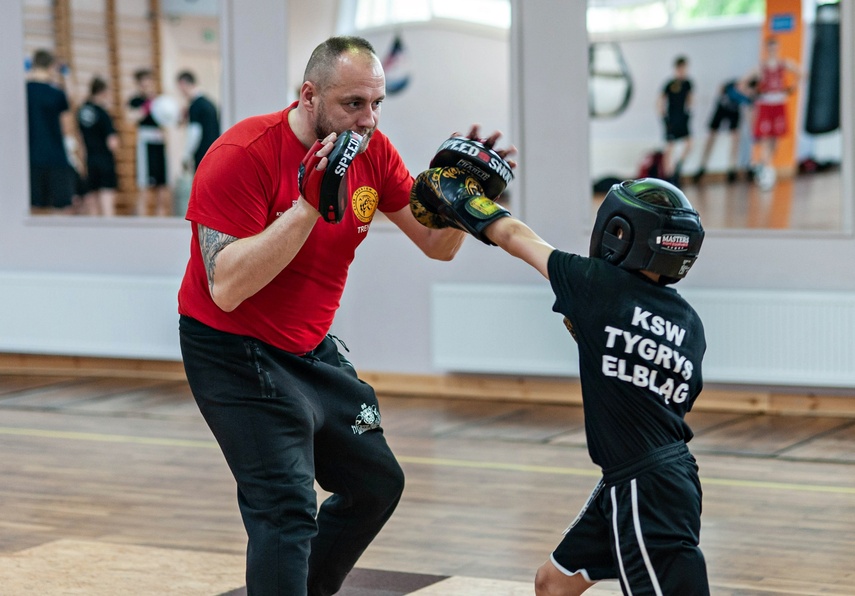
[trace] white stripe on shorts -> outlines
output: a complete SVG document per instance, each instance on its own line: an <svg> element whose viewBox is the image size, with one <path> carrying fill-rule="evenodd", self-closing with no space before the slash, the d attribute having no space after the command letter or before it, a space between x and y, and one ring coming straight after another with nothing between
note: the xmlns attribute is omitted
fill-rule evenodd
<svg viewBox="0 0 855 596"><path fill-rule="evenodd" d="M638 496L636 479L632 479L630 483L631 489L631 504L633 521L636 537L640 552L652 584L656 596L662 596L662 592L656 574L649 557L644 540L641 528L638 510ZM616 487L612 486L610 490L613 511L612 518L613 529L615 544L620 572L628 596L633 596L628 582L623 562L623 558L620 548L620 539L618 529L618 507L616 495Z"/></svg>
<svg viewBox="0 0 855 596"><path fill-rule="evenodd" d="M610 490L610 494L612 503L612 508L613 512L612 517L613 532L615 543L615 549L617 556L620 572L626 591L626 596L633 596L627 578L623 563L623 558L620 549L620 538L618 530L618 509L616 495L616 487L612 486Z"/></svg>
<svg viewBox="0 0 855 596"><path fill-rule="evenodd" d="M576 571L571 571L566 568L559 563L555 558L554 553L550 555L550 560L554 567L563 574L567 576L573 576L578 574L582 576L586 581L592 584L596 583L596 580L592 580L587 570L583 568Z"/></svg>
<svg viewBox="0 0 855 596"><path fill-rule="evenodd" d="M636 479L631 479L631 486L633 522L640 550L652 584L655 592L656 596L662 596L662 592L656 574L649 557L642 533L638 511L638 496Z"/></svg>

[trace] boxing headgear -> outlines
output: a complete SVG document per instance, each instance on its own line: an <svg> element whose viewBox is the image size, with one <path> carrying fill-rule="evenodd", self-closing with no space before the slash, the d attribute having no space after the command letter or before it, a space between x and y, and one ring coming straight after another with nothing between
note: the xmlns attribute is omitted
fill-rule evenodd
<svg viewBox="0 0 855 596"><path fill-rule="evenodd" d="M591 237L590 256L600 258L627 270L646 270L660 275L660 283L666 284L675 283L685 276L697 258L704 236L699 216L681 190L668 182L653 178L644 178L613 185L599 208Z"/></svg>

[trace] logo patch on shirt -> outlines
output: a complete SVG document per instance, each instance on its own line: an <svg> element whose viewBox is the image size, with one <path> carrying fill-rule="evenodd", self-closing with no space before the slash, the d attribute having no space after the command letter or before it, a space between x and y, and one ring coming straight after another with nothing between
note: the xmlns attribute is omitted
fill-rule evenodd
<svg viewBox="0 0 855 596"><path fill-rule="evenodd" d="M359 220L364 223L368 223L372 220L379 201L379 196L376 190L369 186L362 186L354 191L352 198L352 208L354 213Z"/></svg>
<svg viewBox="0 0 855 596"><path fill-rule="evenodd" d="M357 416L354 425L351 426L354 434L360 435L367 431L375 429L379 427L381 422L381 416L376 405L367 406L364 402L361 406L361 412Z"/></svg>
<svg viewBox="0 0 855 596"><path fill-rule="evenodd" d="M667 233L657 237L657 243L665 250L673 252L685 252L689 247L690 239L688 235L675 233Z"/></svg>

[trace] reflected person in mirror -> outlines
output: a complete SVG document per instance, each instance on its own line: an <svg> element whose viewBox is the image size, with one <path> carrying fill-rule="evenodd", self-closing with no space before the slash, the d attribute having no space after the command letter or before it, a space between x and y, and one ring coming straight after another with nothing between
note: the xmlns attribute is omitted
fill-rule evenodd
<svg viewBox="0 0 855 596"><path fill-rule="evenodd" d="M158 96L158 86L152 71L148 69L141 69L133 73L138 92L128 100L129 116L137 123L136 162L136 180L138 195L135 211L137 215L149 215L153 211L154 215L163 216L172 215L172 196L167 185L166 135L162 125L167 124L159 122L154 115L154 103Z"/></svg>
<svg viewBox="0 0 855 596"><path fill-rule="evenodd" d="M90 93L87 99L77 112L77 122L84 144L86 155L86 175L85 180L86 194L84 195L82 209L84 214L110 216L115 216L116 191L118 184L115 155L119 147L120 140L112 119L107 109L109 105L109 91L106 81L96 75L90 83Z"/></svg>
<svg viewBox="0 0 855 596"><path fill-rule="evenodd" d="M220 135L220 124L218 111L215 105L202 91L198 86L195 74L188 70L180 72L177 78L177 86L182 95L188 102L186 118L186 134L185 145L182 157L182 167L191 172L195 172L208 149Z"/></svg>
<svg viewBox="0 0 855 596"><path fill-rule="evenodd" d="M68 155L77 148L76 132L68 98L62 86L63 82L59 67L53 53L45 49L34 51L26 84L31 205L32 213L71 213L73 209L73 199L76 189L76 176Z"/></svg>
<svg viewBox="0 0 855 596"><path fill-rule="evenodd" d="M681 55L674 60L673 67L673 76L663 87L657 101L657 109L664 125L665 145L663 156L664 175L671 183L679 185L684 162L693 147L690 123L693 100L693 84L688 75L688 57ZM679 155L675 155L680 145Z"/></svg>

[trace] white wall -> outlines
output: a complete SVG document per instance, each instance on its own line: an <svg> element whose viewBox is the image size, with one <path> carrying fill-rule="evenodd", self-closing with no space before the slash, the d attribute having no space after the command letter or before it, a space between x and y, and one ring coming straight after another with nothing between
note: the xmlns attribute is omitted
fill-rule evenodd
<svg viewBox="0 0 855 596"><path fill-rule="evenodd" d="M506 142L510 142L509 42L507 33L445 21L431 24L415 24L361 33L372 43L381 60L388 52L396 32L400 32L405 48L405 61L411 74L410 84L398 94L389 95L383 104L380 126L395 143L410 171L417 172L426 169L439 144L454 132L464 132L474 123L480 124L484 133L498 130L504 133ZM477 68L460 57L475 53L479 55Z"/></svg>
<svg viewBox="0 0 855 596"><path fill-rule="evenodd" d="M0 85L0 181L0 216L4 222L0 239L0 349L4 351L56 352L51 338L74 330L79 320L99 322L103 355L126 356L129 342L110 339L121 328L147 346L147 357L175 357L174 331L177 319L151 313L174 312L175 296L168 280L179 280L188 255L189 229L183 221L125 218L116 223L82 219L29 218L28 213L24 84ZM590 220L587 97L587 45L584 3L571 2L543 4L514 0L515 23L511 33L511 121L507 137L520 148L520 172L514 184L515 210L552 243L567 250L586 251ZM397 229L377 223L358 253L335 328L352 349L351 358L362 369L420 373L438 372L431 364L430 289L438 282L471 283L544 284L537 274L490 247L468 239L456 261L441 264L423 259ZM848 264L855 261L855 240L849 235L718 231L708 234L703 255L684 284L686 288L767 289L786 295L788 290L807 289L855 293L855 278ZM224 65L230 85L223 93L224 121L281 108L292 96L286 71L289 61L288 18L298 10L287 10L282 0L255 0L252 11L236 9L237 0L225 0ZM13 2L4 4L4 18L0 23L0 80L21 81L21 8ZM851 130L853 65L851 44L843 51L846 92L843 115ZM452 117L437 109L430 146L471 116ZM426 109L399 109L412 124L448 94L425 96ZM161 303L157 308L136 309L135 283L147 286L147 300ZM383 117L391 132L398 125L396 99L388 101ZM850 3L843 3L844 30L855 30L855 11ZM428 38L415 29L404 34L418 45ZM32 321L32 335L21 339L21 321ZM490 313L490 303L472 305L480 317ZM32 301L33 287L39 287L48 300ZM472 350L495 349L472 337ZM493 312L489 324L502 325L502 312ZM394 136L405 145L406 128L399 128ZM472 89L479 100L493 89ZM854 155L849 136L845 155ZM118 292L100 292L102 287L116 287Z"/></svg>

